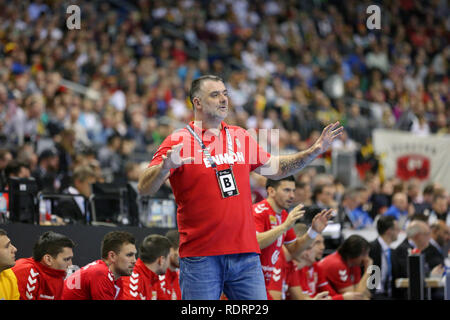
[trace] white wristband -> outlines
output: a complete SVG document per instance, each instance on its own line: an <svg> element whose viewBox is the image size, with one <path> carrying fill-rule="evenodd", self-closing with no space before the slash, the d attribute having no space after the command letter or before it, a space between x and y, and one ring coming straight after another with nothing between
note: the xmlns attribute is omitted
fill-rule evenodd
<svg viewBox="0 0 450 320"><path fill-rule="evenodd" d="M308 236L312 239L315 239L318 234L317 232L312 229L312 227L310 227L307 232Z"/></svg>

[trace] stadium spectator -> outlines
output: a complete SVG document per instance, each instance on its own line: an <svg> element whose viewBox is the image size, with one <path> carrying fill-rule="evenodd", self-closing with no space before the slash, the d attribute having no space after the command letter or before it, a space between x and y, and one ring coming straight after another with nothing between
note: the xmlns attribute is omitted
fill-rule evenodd
<svg viewBox="0 0 450 320"><path fill-rule="evenodd" d="M450 218L449 209L448 196L444 193L436 192L435 190L433 197L432 207L431 205L432 210L429 214L429 220L428 220L430 224L434 223L436 220L440 220L445 221L447 225L450 225Z"/></svg>
<svg viewBox="0 0 450 320"><path fill-rule="evenodd" d="M407 258L414 248L420 252L424 252L429 245L431 234L430 227L426 222L419 220L413 220L406 228L406 237L404 241L398 245L394 252L395 257L392 261L394 262L392 270L393 278L395 279L408 277L407 270ZM429 260L429 256L425 255L425 261L424 266L425 272L425 276L434 275L442 275L443 271L443 265L438 265L431 269L429 263L433 261ZM393 295L396 299L406 299L406 291L400 288L394 288Z"/></svg>
<svg viewBox="0 0 450 320"><path fill-rule="evenodd" d="M0 228L0 300L19 300L20 295L17 282L17 278L11 268L16 264L15 257L17 250L13 245L7 235L6 231Z"/></svg>
<svg viewBox="0 0 450 320"><path fill-rule="evenodd" d="M61 299L67 268L72 265L74 242L64 235L49 231L41 235L33 248L33 256L29 258L23 258L16 261L16 265L12 269L17 278L20 295L20 300L59 300Z"/></svg>
<svg viewBox="0 0 450 320"><path fill-rule="evenodd" d="M392 298L392 291L394 284L392 272L393 259L396 259L391 248L392 243L397 240L400 230L398 222L394 216L386 215L381 215L376 224L378 236L374 241L370 242L370 250L369 255L373 261L374 265L380 268L381 281L378 282L378 286L373 290L371 290L372 294L372 299L377 300L384 300Z"/></svg>
<svg viewBox="0 0 450 320"><path fill-rule="evenodd" d="M399 222L401 226L401 228L404 224L405 220L408 216L408 201L407 196L406 194L402 192L398 192L393 195L392 200L392 204L384 214L385 215L390 215L395 217Z"/></svg>
<svg viewBox="0 0 450 320"><path fill-rule="evenodd" d="M38 186L38 189L44 191L52 193L58 192L61 185L61 178L58 174L59 170L59 159L58 155L55 150L49 149L44 149L39 156L37 168L32 172L32 175L35 179Z"/></svg>
<svg viewBox="0 0 450 320"><path fill-rule="evenodd" d="M171 245L170 241L166 237L158 235L148 235L143 241L140 247L140 253L132 272L130 276L123 277L123 291L121 297L124 300L167 300L171 299L171 293L168 292L168 287L163 287L159 280L159 276L165 275L170 262L169 256Z"/></svg>
<svg viewBox="0 0 450 320"><path fill-rule="evenodd" d="M29 178L31 177L31 173L29 167L26 163L16 160L11 160L13 161L9 162L5 169L5 173L7 178Z"/></svg>
<svg viewBox="0 0 450 320"><path fill-rule="evenodd" d="M325 278L333 289L338 293L343 294L347 292L357 292L370 299L370 293L367 287L367 280L370 275L368 269L368 268L373 262L369 255L370 245L365 239L358 235L351 235L349 238L345 239L336 252L332 253L321 260L318 265L325 273Z"/></svg>
<svg viewBox="0 0 450 320"><path fill-rule="evenodd" d="M121 293L123 289L121 279L122 276L131 276L136 262L136 254L135 239L133 235L127 232L119 231L113 231L106 234L102 240L101 249L101 259L93 262L76 271L65 280L62 296L62 300L115 300Z"/></svg>
<svg viewBox="0 0 450 320"><path fill-rule="evenodd" d="M0 149L0 190L4 190L7 184L7 178L5 170L9 162L13 160L12 155L10 151L6 149Z"/></svg>
<svg viewBox="0 0 450 320"><path fill-rule="evenodd" d="M331 184L318 184L314 189L314 197L313 195L315 205L322 209L329 208L337 208L338 205L334 199L335 189L335 187Z"/></svg>
<svg viewBox="0 0 450 320"><path fill-rule="evenodd" d="M450 227L443 220L437 220L430 226L431 232L430 245L423 251L425 255L427 261L431 269L438 265L444 265L444 259L448 257L448 247L450 243Z"/></svg>
<svg viewBox="0 0 450 320"><path fill-rule="evenodd" d="M65 194L74 195L71 199L61 199L55 208L55 215L63 219L64 223L73 224L84 224L92 221L92 214L90 205L88 200L92 193L92 184L96 182L96 173L88 166L81 166L75 169L73 177L73 184L68 189L64 191Z"/></svg>

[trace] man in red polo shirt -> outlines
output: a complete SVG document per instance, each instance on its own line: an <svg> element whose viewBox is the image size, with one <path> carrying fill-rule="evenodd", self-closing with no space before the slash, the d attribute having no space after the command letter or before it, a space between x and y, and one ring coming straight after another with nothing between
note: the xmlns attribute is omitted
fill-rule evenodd
<svg viewBox="0 0 450 320"><path fill-rule="evenodd" d="M127 232L119 231L113 231L106 234L102 241L102 249L101 247L102 259L91 263L78 270L66 279L64 285L62 300L114 300L118 298L122 288L121 277L131 275L136 262L136 254L135 239L133 235Z"/></svg>
<svg viewBox="0 0 450 320"><path fill-rule="evenodd" d="M154 194L169 177L177 205L177 218L180 235L180 283L183 299L219 299L222 291L231 299L265 299L264 280L258 255L260 251L255 235L255 229L251 211L251 195L249 173L253 171L277 179L294 174L328 149L333 141L341 134L342 130L338 123L327 126L320 137L312 147L302 152L286 156L272 156L259 146L246 130L239 127L226 124L224 120L228 114L228 94L224 82L219 77L209 75L193 80L190 92L190 98L194 108L194 121L184 128L167 137L154 155L148 167L140 177L138 187L140 194Z"/></svg>
<svg viewBox="0 0 450 320"><path fill-rule="evenodd" d="M352 235L343 242L337 251L327 256L319 262L318 267L325 273L325 278L330 285L337 293L344 294L347 292L357 292L361 294L366 298L370 298L370 293L367 287L367 280L370 275L368 268L373 263L368 254L369 254L370 247L368 241L358 235ZM365 270L361 274L361 266Z"/></svg>
<svg viewBox="0 0 450 320"><path fill-rule="evenodd" d="M162 235L148 235L143 241L140 248L140 256L136 263L131 276L122 277L123 291L120 299L125 300L166 300L170 299L170 295L163 289L159 280L159 276L164 275L169 264L169 254L171 245L168 239Z"/></svg>
<svg viewBox="0 0 450 320"><path fill-rule="evenodd" d="M60 300L62 295L67 268L72 264L74 242L63 235L50 231L40 236L33 249L33 257L16 260L16 264L12 269L16 276L21 300Z"/></svg>

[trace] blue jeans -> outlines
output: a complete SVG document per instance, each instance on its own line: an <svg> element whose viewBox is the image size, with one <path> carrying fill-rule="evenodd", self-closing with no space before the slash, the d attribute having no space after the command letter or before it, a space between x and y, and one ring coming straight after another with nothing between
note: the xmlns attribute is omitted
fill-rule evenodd
<svg viewBox="0 0 450 320"><path fill-rule="evenodd" d="M267 296L264 278L260 261L259 255L255 253L244 253L240 254L236 254L212 256L192 257L180 258L180 284L183 300L218 300L223 291L229 300L267 300Z"/></svg>

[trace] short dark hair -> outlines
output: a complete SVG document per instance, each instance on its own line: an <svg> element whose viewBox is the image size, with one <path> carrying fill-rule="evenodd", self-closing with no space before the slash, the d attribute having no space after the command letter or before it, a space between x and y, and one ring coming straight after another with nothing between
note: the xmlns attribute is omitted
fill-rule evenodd
<svg viewBox="0 0 450 320"><path fill-rule="evenodd" d="M29 169L29 168L28 164L22 161L17 160L13 160L9 162L5 169L5 176L8 177L11 175L17 175L19 174L22 167Z"/></svg>
<svg viewBox="0 0 450 320"><path fill-rule="evenodd" d="M341 256L344 260L356 258L362 255L364 252L369 250L370 248L369 242L364 238L358 235L352 235L348 238L342 243L339 247L337 251Z"/></svg>
<svg viewBox="0 0 450 320"><path fill-rule="evenodd" d="M179 233L176 229L172 229L167 232L165 236L168 238L171 243L171 247L175 249L179 248Z"/></svg>
<svg viewBox="0 0 450 320"><path fill-rule="evenodd" d="M48 231L41 235L38 240L35 244L33 248L33 258L35 261L39 261L47 254L55 258L58 254L62 252L64 248L74 248L75 246L74 242L66 236L52 231Z"/></svg>
<svg viewBox="0 0 450 320"><path fill-rule="evenodd" d="M193 98L197 96L203 82L207 80L225 82L220 77L213 75L205 75L195 79L192 81L191 86L189 93L189 97L192 104L194 108Z"/></svg>
<svg viewBox="0 0 450 320"><path fill-rule="evenodd" d="M0 229L0 236L7 236L7 234L6 230L2 229Z"/></svg>
<svg viewBox="0 0 450 320"><path fill-rule="evenodd" d="M158 258L162 256L167 257L170 251L171 245L170 241L167 237L160 235L154 234L146 237L143 241L140 247L140 253L139 258L145 263L151 263L155 262Z"/></svg>
<svg viewBox="0 0 450 320"><path fill-rule="evenodd" d="M396 219L394 216L390 215L381 215L377 222L377 224L376 226L378 234L381 235L385 234L389 229L394 227L394 222L395 224Z"/></svg>
<svg viewBox="0 0 450 320"><path fill-rule="evenodd" d="M266 184L266 188L267 190L270 186L271 187L275 189L280 185L282 181L293 181L294 183L296 182L294 177L292 176L288 176L278 180L267 179Z"/></svg>
<svg viewBox="0 0 450 320"><path fill-rule="evenodd" d="M104 260L108 257L108 253L111 251L118 253L123 245L128 244L135 244L135 240L134 236L130 233L125 231L111 231L105 235L102 241L101 250L101 255Z"/></svg>

